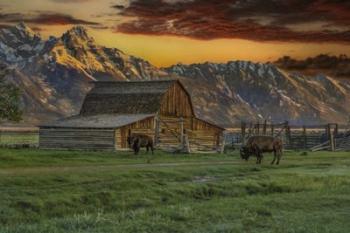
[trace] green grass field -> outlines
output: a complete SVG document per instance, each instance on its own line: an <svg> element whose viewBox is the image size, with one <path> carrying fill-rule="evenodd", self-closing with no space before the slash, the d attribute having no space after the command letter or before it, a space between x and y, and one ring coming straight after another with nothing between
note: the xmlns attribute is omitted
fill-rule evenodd
<svg viewBox="0 0 350 233"><path fill-rule="evenodd" d="M240 160L237 152L224 155L196 155L164 154L158 151L154 157L143 155L136 157L128 152L120 153L49 151L30 149L16 150L0 149L0 233L21 233L60 232L64 233L89 232L120 232L124 233L147 232L194 232L198 233L215 232L254 232L319 233L323 232L336 233L350 233L350 152L336 153L324 152L304 154L300 152L290 152L286 153L280 166L269 166L272 155L266 155L262 166L256 165L254 160L247 162Z"/></svg>
<svg viewBox="0 0 350 233"><path fill-rule="evenodd" d="M3 145L23 144L38 144L39 140L39 136L37 132L0 132L0 146Z"/></svg>

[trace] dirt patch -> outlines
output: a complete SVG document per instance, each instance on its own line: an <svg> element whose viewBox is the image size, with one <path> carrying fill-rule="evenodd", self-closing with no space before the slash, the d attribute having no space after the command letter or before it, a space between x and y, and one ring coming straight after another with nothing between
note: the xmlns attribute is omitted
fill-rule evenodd
<svg viewBox="0 0 350 233"><path fill-rule="evenodd" d="M195 176L192 180L192 182L197 183L206 183L208 182L217 180L217 178L216 177L208 176Z"/></svg>

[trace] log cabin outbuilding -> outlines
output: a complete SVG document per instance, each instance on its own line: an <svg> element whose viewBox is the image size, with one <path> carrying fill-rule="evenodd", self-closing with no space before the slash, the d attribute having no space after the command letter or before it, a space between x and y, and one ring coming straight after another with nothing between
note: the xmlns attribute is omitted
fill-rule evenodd
<svg viewBox="0 0 350 233"><path fill-rule="evenodd" d="M123 150L128 148L127 141L127 135L135 133L146 134L153 137L157 148L168 150L173 150L185 148L190 151L207 150L217 150L221 147L224 128L201 119L195 114L190 95L179 80L159 80L155 81L129 81L95 82L95 86L86 96L79 114L75 116L69 117L46 124L40 126L39 135L39 148L54 149L112 150Z"/></svg>

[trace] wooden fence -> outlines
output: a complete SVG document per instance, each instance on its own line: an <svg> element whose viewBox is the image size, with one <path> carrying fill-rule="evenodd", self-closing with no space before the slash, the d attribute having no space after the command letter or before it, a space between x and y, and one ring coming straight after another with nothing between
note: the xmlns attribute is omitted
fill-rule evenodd
<svg viewBox="0 0 350 233"><path fill-rule="evenodd" d="M249 137L255 135L268 135L281 137L283 139L285 149L290 150L311 150L315 151L320 150L343 151L350 151L350 128L347 126L342 126L334 123L322 125L304 126L296 126L290 125L286 122L278 124L258 123L245 123L243 122L240 127L232 128L225 133L225 140L226 146L230 146L239 147ZM6 128L0 127L0 147L37 147L39 142L39 130L36 128Z"/></svg>
<svg viewBox="0 0 350 233"><path fill-rule="evenodd" d="M227 133L228 137L227 143L237 147L243 143L244 144L246 139L254 135L266 135L278 137L283 139L285 149L292 150L330 150L334 151L338 150L350 150L350 130L348 126L341 126L335 123L331 123L322 125L300 126L291 125L287 122L276 124L269 124L265 121L264 123L248 123L242 122L240 128L237 127L232 129Z"/></svg>

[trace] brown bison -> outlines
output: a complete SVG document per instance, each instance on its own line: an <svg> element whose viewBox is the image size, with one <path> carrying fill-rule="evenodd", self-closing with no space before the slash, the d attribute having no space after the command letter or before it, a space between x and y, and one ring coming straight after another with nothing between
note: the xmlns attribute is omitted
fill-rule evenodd
<svg viewBox="0 0 350 233"><path fill-rule="evenodd" d="M132 134L127 137L127 140L129 147L133 149L136 156L139 152L141 147L146 147L147 152L147 154L150 148L151 150L153 155L154 149L153 139L150 136L142 134Z"/></svg>
<svg viewBox="0 0 350 233"><path fill-rule="evenodd" d="M261 153L269 152L273 152L274 154L274 158L271 163L272 164L276 163L278 165L280 161L283 151L283 143L281 139L270 136L253 136L249 138L248 139L245 145L241 147L240 154L242 159L248 160L251 155L255 155L257 158L257 164L261 164L262 158L263 158L263 154Z"/></svg>

